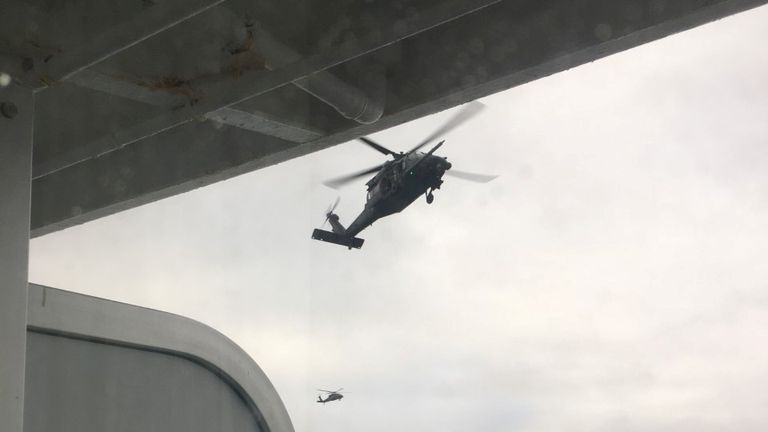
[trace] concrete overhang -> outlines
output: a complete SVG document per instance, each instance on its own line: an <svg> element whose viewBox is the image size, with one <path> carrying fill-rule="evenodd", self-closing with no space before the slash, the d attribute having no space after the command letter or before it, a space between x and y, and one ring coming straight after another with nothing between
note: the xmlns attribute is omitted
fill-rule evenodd
<svg viewBox="0 0 768 432"><path fill-rule="evenodd" d="M5 0L0 7L0 68L36 92L31 226L35 237L332 146L482 97L763 4L768 0L432 0L358 1L148 0L129 2L74 0L43 8L43 2Z"/></svg>

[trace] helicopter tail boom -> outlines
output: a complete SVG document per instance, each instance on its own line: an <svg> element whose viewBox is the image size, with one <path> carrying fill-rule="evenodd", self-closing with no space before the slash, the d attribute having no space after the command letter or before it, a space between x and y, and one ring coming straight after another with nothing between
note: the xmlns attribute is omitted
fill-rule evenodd
<svg viewBox="0 0 768 432"><path fill-rule="evenodd" d="M339 221L339 216L331 212L328 212L326 220L331 223L333 233L341 235L345 235L346 229Z"/></svg>
<svg viewBox="0 0 768 432"><path fill-rule="evenodd" d="M318 240L352 248L360 249L363 245L364 239L353 237L348 237L340 234L319 229L314 229L312 236L312 239Z"/></svg>

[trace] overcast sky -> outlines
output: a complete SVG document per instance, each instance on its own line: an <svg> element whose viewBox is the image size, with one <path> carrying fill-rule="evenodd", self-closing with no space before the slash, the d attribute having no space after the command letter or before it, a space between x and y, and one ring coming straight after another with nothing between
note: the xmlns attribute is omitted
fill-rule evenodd
<svg viewBox="0 0 768 432"><path fill-rule="evenodd" d="M501 175L484 186L448 178L431 206L420 200L401 214L382 220L360 235L367 240L360 252L310 240L310 232L324 221L323 209L338 196L320 181L382 162L381 155L358 143L350 143L31 241L30 281L185 315L217 328L244 348L269 375L285 402L298 432L459 431L768 431L768 65L768 8L762 7L483 99L487 109L473 122L450 134L440 152L459 169ZM394 150L405 150L450 116L451 110L373 135ZM364 205L363 181L342 189L338 214L348 224ZM346 388L351 392L343 402L324 406L314 403L317 388Z"/></svg>

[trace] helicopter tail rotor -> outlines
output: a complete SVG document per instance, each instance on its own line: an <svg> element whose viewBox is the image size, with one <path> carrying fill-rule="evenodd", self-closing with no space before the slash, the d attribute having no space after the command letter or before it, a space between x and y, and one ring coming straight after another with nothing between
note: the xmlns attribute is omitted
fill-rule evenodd
<svg viewBox="0 0 768 432"><path fill-rule="evenodd" d="M348 236L346 228L340 223L339 218L334 212L340 201L340 198L337 198L332 205L327 208L325 214L326 217L321 228L329 222L332 228L330 232L322 229L315 229L312 234L312 238L318 240L345 246L349 248L355 248L359 249L365 240L355 237ZM317 390L329 393L334 393L338 392L319 389ZM339 388L339 391L344 390Z"/></svg>
<svg viewBox="0 0 768 432"><path fill-rule="evenodd" d="M326 217L325 220L321 226L322 227L324 227L328 222L331 218L333 216L335 216L334 211L338 205L340 201L340 196L336 198L336 199L332 205L329 205L325 212ZM338 220L338 216L336 219Z"/></svg>

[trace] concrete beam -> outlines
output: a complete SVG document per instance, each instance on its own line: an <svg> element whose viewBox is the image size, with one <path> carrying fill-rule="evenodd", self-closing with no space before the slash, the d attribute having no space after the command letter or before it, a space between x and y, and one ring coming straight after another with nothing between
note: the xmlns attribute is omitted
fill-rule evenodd
<svg viewBox="0 0 768 432"><path fill-rule="evenodd" d="M60 155L56 159L37 165L32 170L35 179L95 157L103 155L143 139L151 137L189 122L221 108L228 107L307 76L380 49L496 3L501 0L453 0L439 4L432 9L423 11L411 20L403 20L376 31L363 40L353 40L328 50L308 56L274 71L258 70L245 71L237 80L224 79L192 81L191 85L201 93L209 96L191 106L172 111L100 138Z"/></svg>
<svg viewBox="0 0 768 432"><path fill-rule="evenodd" d="M224 126L224 136L200 135L215 145L199 150L190 146L200 139L194 131L202 126L193 126L191 132L165 133L148 141L143 140L98 159L88 161L34 181L33 235L39 235L221 180L252 170L306 154L430 114L530 81L765 3L766 0L710 0L704 4L698 0L679 0L660 9L661 2L649 0L593 0L576 3L562 2L558 9L553 2L543 9L536 4L505 2L441 27L434 32L410 38L394 47L402 57L397 70L390 73L387 113L374 125L345 125L329 135L306 143L284 143L267 151L239 152L237 158L223 158L218 152L229 147L221 144L231 140L242 143L234 147L246 149L249 142L260 143L263 137L243 131L236 133ZM155 186L148 180L159 173L156 161L161 158L174 164L190 164L190 170L179 166L170 178L163 173ZM124 185L131 182L114 167L131 167L127 172L145 179L139 188L126 190ZM90 178L107 179L105 185L95 189ZM160 154L156 149L166 147L166 139L170 139L169 152ZM207 167L203 162L206 158L216 162ZM389 55L386 49L372 55ZM571 27L564 25L577 19L577 23ZM424 53L431 46L435 52ZM71 193L79 188L86 192ZM612 37L607 37L609 27Z"/></svg>
<svg viewBox="0 0 768 432"><path fill-rule="evenodd" d="M23 432L23 419L27 309L28 256L30 225L30 204L32 141L34 114L33 93L14 84L4 88L0 87L0 377L0 430L11 432Z"/></svg>

